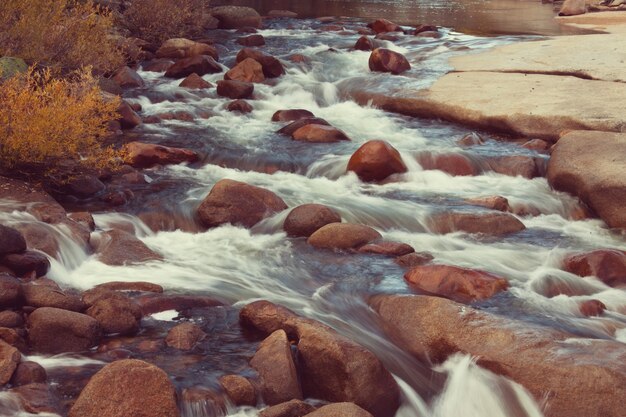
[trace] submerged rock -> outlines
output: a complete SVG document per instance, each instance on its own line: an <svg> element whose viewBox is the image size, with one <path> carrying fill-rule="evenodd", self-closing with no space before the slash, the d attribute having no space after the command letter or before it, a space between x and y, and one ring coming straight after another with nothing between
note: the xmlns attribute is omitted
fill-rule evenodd
<svg viewBox="0 0 626 417"><path fill-rule="evenodd" d="M198 326L192 323L182 323L170 329L164 342L169 346L181 350L191 350L201 341L206 337L206 333Z"/></svg>
<svg viewBox="0 0 626 417"><path fill-rule="evenodd" d="M605 249L601 249L590 252L568 256L564 261L564 265L563 269L569 272L582 277L595 276L607 285L614 287L626 286L626 252L619 250Z"/></svg>
<svg viewBox="0 0 626 417"><path fill-rule="evenodd" d="M403 256L415 252L414 248L407 244L398 242L386 241L379 241L381 242L372 243L361 246L358 251L360 253L364 253L381 255L390 256Z"/></svg>
<svg viewBox="0 0 626 417"><path fill-rule="evenodd" d="M90 242L95 251L99 256L100 261L108 265L122 265L140 263L155 260L163 260L162 256L151 249L135 236L121 230L114 229L103 233L99 236L92 235Z"/></svg>
<svg viewBox="0 0 626 417"><path fill-rule="evenodd" d="M316 124L307 124L293 132L292 136L293 140L312 143L332 143L346 140L349 141L349 137L343 131L331 126Z"/></svg>
<svg viewBox="0 0 626 417"><path fill-rule="evenodd" d="M517 232L525 229L525 225L512 214L499 212L476 213L470 212L449 212L437 214L429 219L429 227L434 233L445 234L460 231L468 233L480 233L490 235L504 235Z"/></svg>
<svg viewBox="0 0 626 417"><path fill-rule="evenodd" d="M301 400L294 399L294 400L289 401L266 408L259 413L259 417L302 417L316 410L315 407Z"/></svg>
<svg viewBox="0 0 626 417"><path fill-rule="evenodd" d="M382 238L381 234L371 227L357 224L341 223L331 223L322 227L316 231L308 238L307 242L311 245L318 248L335 249L357 249L362 246Z"/></svg>

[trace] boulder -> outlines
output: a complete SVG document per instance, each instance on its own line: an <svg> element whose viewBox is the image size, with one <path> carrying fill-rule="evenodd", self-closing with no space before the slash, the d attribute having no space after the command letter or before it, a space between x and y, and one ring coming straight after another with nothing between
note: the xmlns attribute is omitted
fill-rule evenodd
<svg viewBox="0 0 626 417"><path fill-rule="evenodd" d="M95 175L89 174L78 174L80 175L73 176L59 185L56 191L60 194L63 194L75 197L79 199L86 199L94 196L104 191L106 187L102 181Z"/></svg>
<svg viewBox="0 0 626 417"><path fill-rule="evenodd" d="M297 370L292 356L290 344L285 332L281 329L274 332L263 341L249 364L259 373L261 394L264 401L269 405L276 405L294 399L303 399L302 392L298 378Z"/></svg>
<svg viewBox="0 0 626 417"><path fill-rule="evenodd" d="M398 25L386 19L378 19L368 24L367 27L371 28L376 33L399 32L403 32L403 29Z"/></svg>
<svg viewBox="0 0 626 417"><path fill-rule="evenodd" d="M308 238L307 242L311 245L318 248L335 249L357 249L362 246L382 238L381 234L374 229L364 225L345 223L330 223L320 228L316 231Z"/></svg>
<svg viewBox="0 0 626 417"><path fill-rule="evenodd" d="M200 222L206 227L214 227L226 223L237 224L250 228L263 219L287 208L287 206L282 199L272 192L263 188L228 179L224 179L217 182L198 208L197 213Z"/></svg>
<svg viewBox="0 0 626 417"><path fill-rule="evenodd" d="M391 175L407 172L407 168L397 150L385 141L379 140L371 140L362 145L351 157L348 163L347 170L355 172L360 179L364 181L380 181L385 179Z"/></svg>
<svg viewBox="0 0 626 417"><path fill-rule="evenodd" d="M392 417L398 408L400 399L399 389L394 379L377 358L369 351L318 322L300 317L289 310L266 301L258 301L247 305L240 311L240 321L243 326L255 329L265 334L269 334L281 329L285 331L291 340L297 342L298 358L298 366L304 396L321 399L331 402L353 402L378 417Z"/></svg>
<svg viewBox="0 0 626 417"><path fill-rule="evenodd" d="M67 294L57 287L41 284L36 281L35 282L23 285L22 287L24 296L24 304L28 306L37 308L44 307L52 307L65 310L81 312L85 307L85 305L78 296Z"/></svg>
<svg viewBox="0 0 626 417"><path fill-rule="evenodd" d="M498 276L482 271L446 265L422 265L413 268L404 275L405 281L413 288L425 293L442 296L458 302L469 303L486 299L508 288L508 281Z"/></svg>
<svg viewBox="0 0 626 417"><path fill-rule="evenodd" d="M39 186L35 187L30 184L23 181L8 178L0 176L0 199L12 200L19 205L20 209L32 215L42 222L53 224L66 222L66 212L62 206ZM0 229L0 255L8 253L16 253L21 252L26 249L26 245L20 237L14 232L3 226ZM28 230L28 226L34 225L34 223L26 223L19 227L20 231L31 249L35 248L28 239L24 230Z"/></svg>
<svg viewBox="0 0 626 417"><path fill-rule="evenodd" d="M124 159L126 163L136 168L147 168L156 165L161 165L178 164L186 162L191 163L195 162L199 159L199 155L194 151L186 149L170 147L165 146L134 141L129 143L124 146Z"/></svg>
<svg viewBox="0 0 626 417"><path fill-rule="evenodd" d="M260 28L261 24L261 17L257 11L249 7L231 6L219 6L211 9L211 13L219 22L218 27L221 29L236 29L246 27Z"/></svg>
<svg viewBox="0 0 626 417"><path fill-rule="evenodd" d="M527 149L533 150L539 152L547 152L553 144L541 139L531 139L522 144L521 146Z"/></svg>
<svg viewBox="0 0 626 417"><path fill-rule="evenodd" d="M44 368L36 362L30 361L24 361L18 364L11 380L11 384L14 386L20 386L35 383L44 383L47 379L47 374Z"/></svg>
<svg viewBox="0 0 626 417"><path fill-rule="evenodd" d="M251 83L258 83L263 82L265 78L262 67L260 63L251 58L247 58L237 64L225 74L224 78L227 80L232 80Z"/></svg>
<svg viewBox="0 0 626 417"><path fill-rule="evenodd" d="M7 310L3 310L5 311L0 311L0 327L9 328L15 328L22 327L24 323L23 317L20 313L13 311ZM2 284L0 284L0 288L2 288ZM1 290L0 294L4 294Z"/></svg>
<svg viewBox="0 0 626 417"><path fill-rule="evenodd" d="M151 61L150 61L142 66L142 70L150 72L165 72L174 65L174 61L170 59L156 59Z"/></svg>
<svg viewBox="0 0 626 417"><path fill-rule="evenodd" d="M14 347L2 340L0 340L0 387L8 383L11 379L21 359L21 355L19 351Z"/></svg>
<svg viewBox="0 0 626 417"><path fill-rule="evenodd" d="M149 315L168 310L174 310L181 311L196 308L201 308L221 306L224 305L221 301L209 297L203 296L166 295L165 295L156 294L158 295L150 295L137 298L133 300L138 303L144 316Z"/></svg>
<svg viewBox="0 0 626 417"><path fill-rule="evenodd" d="M3 255L24 252L27 248L26 240L22 234L17 230L11 227L0 225L0 255Z"/></svg>
<svg viewBox="0 0 626 417"><path fill-rule="evenodd" d="M585 253L573 255L566 257L563 263L563 269L573 274L583 277L594 276L609 286L615 287L626 286L626 252L619 250L605 249L601 249Z"/></svg>
<svg viewBox="0 0 626 417"><path fill-rule="evenodd" d="M558 14L560 16L572 16L576 15L585 14L587 10L586 0L565 0L562 5L560 10Z"/></svg>
<svg viewBox="0 0 626 417"><path fill-rule="evenodd" d="M367 51L371 51L375 49L373 41L370 38L366 36L361 36L357 41L354 47L355 50Z"/></svg>
<svg viewBox="0 0 626 417"><path fill-rule="evenodd" d="M0 263L13 271L18 276L34 275L36 277L44 276L48 271L50 267L50 262L44 254L36 251L27 251L17 254L10 254L0 257Z"/></svg>
<svg viewBox="0 0 626 417"><path fill-rule="evenodd" d="M481 145L485 143L485 141L482 136L474 132L470 132L457 141L456 143L461 146L468 147L472 146Z"/></svg>
<svg viewBox="0 0 626 417"><path fill-rule="evenodd" d="M353 403L347 402L329 404L321 407L317 410L306 415L308 417L374 417L370 413Z"/></svg>
<svg viewBox="0 0 626 417"><path fill-rule="evenodd" d="M235 406L255 406L257 402L256 390L250 381L244 377L236 375L224 375L219 380L220 384Z"/></svg>
<svg viewBox="0 0 626 417"><path fill-rule="evenodd" d="M165 72L165 76L169 78L183 78L195 73L200 76L207 74L219 73L223 71L221 66L210 56L204 55L199 55L194 57L184 58L177 61Z"/></svg>
<svg viewBox="0 0 626 417"><path fill-rule="evenodd" d="M617 417L623 415L623 400L614 393L626 391L626 345L614 341L585 338L583 344L578 337L542 326L512 319L478 310L443 298L422 296L394 296L382 295L371 298L370 304L380 316L385 333L409 353L421 360L440 363L455 353L460 352L477 358L478 364L497 374L503 375L522 385L541 403L545 404L543 410L546 417L570 417L579 415L589 417Z"/></svg>
<svg viewBox="0 0 626 417"><path fill-rule="evenodd" d="M225 397L219 393L212 389L201 386L191 386L193 387L183 388L179 397L178 398L179 406L188 414L194 415L199 414L203 416L226 416L230 405L227 406Z"/></svg>
<svg viewBox="0 0 626 417"><path fill-rule="evenodd" d="M236 100L229 103L227 107L227 110L231 112L249 113L253 111L253 107L247 101L243 100L239 99L241 100Z"/></svg>
<svg viewBox="0 0 626 417"><path fill-rule="evenodd" d="M554 147L548 166L547 175L548 182L554 189L567 192L577 196L592 209L612 228L626 228L626 212L623 208L626 203L626 175L624 175L624 166L626 166L626 132L621 134L601 132L574 131L563 136Z"/></svg>
<svg viewBox="0 0 626 417"><path fill-rule="evenodd" d="M276 122L277 121L283 122L300 120L301 119L314 117L313 113L307 110L301 109L291 109L287 110L280 110L275 112L272 117L272 121Z"/></svg>
<svg viewBox="0 0 626 417"><path fill-rule="evenodd" d="M97 320L105 334L114 334L131 335L137 333L142 315L140 307L126 296L120 293L110 292L110 296L103 296L92 303L90 307L87 309L86 314Z"/></svg>
<svg viewBox="0 0 626 417"><path fill-rule="evenodd" d="M239 52L236 57L236 62L238 63L248 58L253 59L261 64L265 78L277 78L286 73L281 62L276 58L255 49L246 47Z"/></svg>
<svg viewBox="0 0 626 417"><path fill-rule="evenodd" d="M480 233L488 235L504 235L521 231L525 229L524 224L514 216L508 213L496 212L477 213L471 212L447 212L434 215L429 220L429 227L433 233L444 234L451 233L459 231L469 233Z"/></svg>
<svg viewBox="0 0 626 417"><path fill-rule="evenodd" d="M144 87L144 82L140 75L135 71L129 67L125 66L116 71L112 78L114 82L123 88Z"/></svg>
<svg viewBox="0 0 626 417"><path fill-rule="evenodd" d="M487 166L493 171L500 174L511 176L519 176L530 179L543 175L537 161L534 157L526 155L510 155L508 156L503 156L494 158L490 158L487 162Z"/></svg>
<svg viewBox="0 0 626 417"><path fill-rule="evenodd" d="M156 52L156 57L162 59L178 59L187 58L204 55L211 56L216 62L219 58L216 48L210 45L204 43L198 42L183 38L175 38L166 40Z"/></svg>
<svg viewBox="0 0 626 417"><path fill-rule="evenodd" d="M358 251L359 253L372 254L382 255L387 256L403 256L415 252L414 248L407 244L398 242L386 241L379 241L381 242L372 243L361 246Z"/></svg>
<svg viewBox="0 0 626 417"><path fill-rule="evenodd" d="M21 284L19 280L12 276L0 272L0 308L8 307L12 307L20 305L23 301L23 292Z"/></svg>
<svg viewBox="0 0 626 417"><path fill-rule="evenodd" d="M48 415L56 415L60 414L60 408L58 399L52 392L48 384L42 383L31 383L13 388L11 392L17 395L21 406L26 412L34 414L46 413Z"/></svg>
<svg viewBox="0 0 626 417"><path fill-rule="evenodd" d="M250 98L254 91L254 86L252 83L233 80L220 80L217 84L217 95L225 97L232 99L243 99Z"/></svg>
<svg viewBox="0 0 626 417"><path fill-rule="evenodd" d="M399 257L395 259L395 263L403 267L408 268L412 268L417 266L424 265L428 263L434 259L432 255L426 252L414 252Z"/></svg>
<svg viewBox="0 0 626 417"><path fill-rule="evenodd" d="M152 283L148 282L138 281L131 282L119 281L112 281L97 285L95 288L108 290L113 291L123 291L144 292L163 293L163 287L157 284Z"/></svg>
<svg viewBox="0 0 626 417"><path fill-rule="evenodd" d="M453 176L470 176L477 175L481 172L476 165L467 157L464 155L454 153L440 154L423 153L417 156L417 160L424 170L439 170L447 173Z"/></svg>
<svg viewBox="0 0 626 417"><path fill-rule="evenodd" d="M494 210L505 212L510 212L511 208L507 198L500 196L489 196L485 197L479 197L466 199L465 201L467 204L484 207Z"/></svg>
<svg viewBox="0 0 626 417"><path fill-rule="evenodd" d="M28 329L28 342L35 351L54 354L59 353L84 351L96 345L99 341L102 334L102 330L98 322L88 315L50 307L43 307L37 309L29 315L27 323Z"/></svg>
<svg viewBox="0 0 626 417"><path fill-rule="evenodd" d="M323 119L314 117L310 117L306 118L301 118L285 126L276 132L288 136L292 136L296 131L305 126L309 124L323 125L330 126L330 124Z"/></svg>
<svg viewBox="0 0 626 417"><path fill-rule="evenodd" d="M410 63L408 61L402 54L383 48L377 48L372 51L369 60L369 67L371 71L378 72L388 72L395 75L400 74L411 69Z"/></svg>
<svg viewBox="0 0 626 417"><path fill-rule="evenodd" d="M315 407L301 400L294 399L289 401L266 408L259 413L259 417L302 417L316 410Z"/></svg>
<svg viewBox="0 0 626 417"><path fill-rule="evenodd" d="M127 359L116 361L107 365L95 374L89 381L69 411L69 417L92 417L96 416L119 417L179 417L179 413L176 401L176 392L167 374L157 367L141 360Z"/></svg>
<svg viewBox="0 0 626 417"><path fill-rule="evenodd" d="M348 136L343 131L331 126L315 124L307 124L292 133L292 138L297 141L316 143L329 143L338 142L344 140L350 140Z"/></svg>
<svg viewBox="0 0 626 417"><path fill-rule="evenodd" d="M249 36L243 37L237 39L237 43L243 46L249 47L253 47L262 46L266 44L265 39L262 35L258 34L254 34Z"/></svg>
<svg viewBox="0 0 626 417"><path fill-rule="evenodd" d="M284 221L283 230L291 237L308 237L323 226L332 223L340 223L341 219L340 215L330 208L326 206L318 204L305 204L292 209Z"/></svg>
<svg viewBox="0 0 626 417"><path fill-rule="evenodd" d="M22 330L23 329L0 328L0 340L2 340L10 345L15 347L20 350L26 350L26 344L21 334L24 334Z"/></svg>
<svg viewBox="0 0 626 417"><path fill-rule="evenodd" d="M122 100L117 110L117 112L120 117L118 120L120 124L123 129L131 129L141 124L142 121L141 118L132 108L126 101Z"/></svg>
<svg viewBox="0 0 626 417"><path fill-rule="evenodd" d="M98 255L101 262L110 265L118 266L122 265L146 262L156 260L162 260L162 256L147 247L144 243L132 234L120 230L114 229L100 234L100 236L92 236L90 243Z"/></svg>
<svg viewBox="0 0 626 417"><path fill-rule="evenodd" d="M192 323L186 322L188 323L182 323L170 329L166 337L165 342L168 346L181 350L192 350L196 345L198 343L206 337L206 333L198 326Z"/></svg>
<svg viewBox="0 0 626 417"><path fill-rule="evenodd" d="M599 300L591 299L592 300L587 300L583 302L579 305L579 310L582 315L587 317L598 316L602 315L606 309L606 305Z"/></svg>
<svg viewBox="0 0 626 417"><path fill-rule="evenodd" d="M438 27L434 25L425 24L421 24L415 28L413 32L413 35L418 35L425 32L438 32Z"/></svg>
<svg viewBox="0 0 626 417"><path fill-rule="evenodd" d="M181 87L191 89L205 89L209 88L213 86L212 84L206 81L196 73L192 73L183 80L179 85Z"/></svg>

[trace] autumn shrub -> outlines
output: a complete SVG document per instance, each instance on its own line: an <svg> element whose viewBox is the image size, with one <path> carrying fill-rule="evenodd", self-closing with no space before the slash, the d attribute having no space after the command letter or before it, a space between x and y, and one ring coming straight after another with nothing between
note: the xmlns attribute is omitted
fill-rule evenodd
<svg viewBox="0 0 626 417"><path fill-rule="evenodd" d="M195 37L201 35L204 31L212 17L209 12L209 0L133 0L132 4L123 13L121 23L136 36L149 42L160 43L167 39L181 37Z"/></svg>
<svg viewBox="0 0 626 417"><path fill-rule="evenodd" d="M46 175L53 174L62 166L67 166L68 161L74 166L90 169L109 168L117 155L113 148L101 146L101 141L108 135L108 123L118 117L116 112L119 105L119 99L104 97L89 69L79 71L66 78L54 78L49 70L38 72L32 68L24 74L17 75L0 84L0 163L3 169L23 172L32 171Z"/></svg>
<svg viewBox="0 0 626 417"><path fill-rule="evenodd" d="M94 5L91 0L0 0L0 55L21 57L27 61L60 69L77 69L84 66L90 66L98 72L104 73L113 71L124 63L124 57L115 39L112 35L114 19L110 12Z"/></svg>

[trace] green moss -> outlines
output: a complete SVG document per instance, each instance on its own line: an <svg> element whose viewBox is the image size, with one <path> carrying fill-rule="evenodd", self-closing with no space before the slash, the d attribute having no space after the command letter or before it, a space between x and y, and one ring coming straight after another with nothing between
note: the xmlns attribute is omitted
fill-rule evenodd
<svg viewBox="0 0 626 417"><path fill-rule="evenodd" d="M0 79L6 79L11 77L18 73L23 73L27 71L28 67L24 60L20 58L12 57L2 57L0 60Z"/></svg>

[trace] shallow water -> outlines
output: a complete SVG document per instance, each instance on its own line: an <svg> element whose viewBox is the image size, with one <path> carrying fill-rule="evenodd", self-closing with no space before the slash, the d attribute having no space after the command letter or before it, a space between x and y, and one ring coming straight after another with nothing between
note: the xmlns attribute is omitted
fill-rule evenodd
<svg viewBox="0 0 626 417"><path fill-rule="evenodd" d="M545 297L545 287L554 280L573 285L581 279L559 269L562 260L567 253L597 248L626 248L624 237L609 230L600 220L574 220L572 214L579 205L573 197L552 191L544 178L511 177L487 171L475 176L451 176L441 171L423 169L415 158L422 153L460 153L477 162L495 156L530 155L545 160L546 156L521 147L515 140L485 136L486 144L464 149L455 142L468 132L466 128L434 120L414 119L359 105L344 98L351 87L366 80L373 89L423 88L448 71L447 58L458 53L471 53L506 43L536 39L532 36L479 37L444 28L440 39L405 36L383 45L406 54L414 68L402 76L372 75L367 67L368 53L350 50L359 35L350 31L364 25L360 19L344 19L345 35L319 30L323 24L313 20L274 20L261 32L268 42L265 51L284 59L296 52L309 58L309 64L290 65L285 76L255 87L254 111L246 116L225 111L229 100L217 96L214 89L196 92L186 91L160 73L139 72L146 81L144 88L127 91L127 99L142 104L142 116L181 111L210 116L189 122L167 121L138 128L128 137L198 150L206 156L199 163L146 170L150 183L135 186L135 199L117 212L101 212L94 215L99 232L124 223L150 247L163 255L165 260L120 267L104 265L96 256L82 252L67 237L67 231L54 229L61 246L60 260L54 261L49 277L65 287L84 290L107 281L148 281L160 284L169 292L211 295L234 305L189 313L195 322L211 335L190 355L144 351L137 342L128 342L133 356L144 358L167 370L180 390L197 384L215 388L218 376L227 373L249 374L247 362L259 343L237 326L238 308L253 300L267 299L325 323L372 350L396 377L403 391L403 405L396 416L540 417L540 407L522 387L477 366L471 357L454 356L434 371L400 350L384 336L365 300L373 293L410 293L402 277L404 270L388 258L315 250L300 239L287 238L281 227L288 211L279 213L248 230L228 225L206 231L184 230L153 232L139 218L147 212L161 212L186 224L194 224L194 210L218 180L228 178L267 188L281 196L289 207L312 202L326 204L340 213L344 221L366 224L379 230L385 239L407 243L434 256L435 262L485 270L508 278L511 289L479 305L484 309L502 315L568 331L579 336L625 341L626 293L592 279L586 280L586 295ZM459 232L445 235L431 234L428 220L432 214L452 209L479 212L487 210L465 203L466 198L492 195L505 196L517 213L533 212L537 215L518 215L527 230L504 237L484 237ZM400 151L410 170L382 184L363 183L345 168L350 155L368 139L385 139ZM269 121L276 110L305 108L346 132L352 141L338 144L302 144L274 133L284 124ZM86 357L28 357L46 367L59 392L72 399L106 356L94 351ZM161 338L175 323L176 313L144 318L138 340ZM232 32L216 31L209 34L220 41L221 62L230 67L239 48ZM601 318L583 318L578 310L578 302L593 298L603 302L609 311ZM33 217L7 208L1 217L4 223L36 222ZM184 416L201 417L218 413L207 405L185 407ZM9 395L0 394L0 408L10 415L21 415ZM256 408L221 410L233 416L257 416ZM202 77L214 84L223 73ZM76 206L99 209L96 202Z"/></svg>

